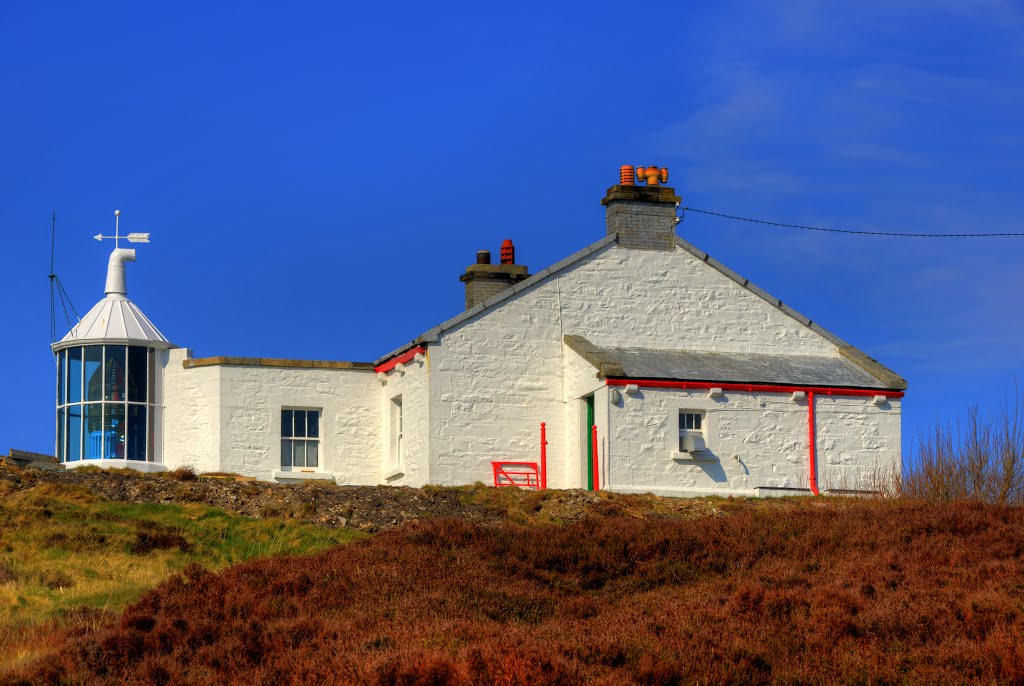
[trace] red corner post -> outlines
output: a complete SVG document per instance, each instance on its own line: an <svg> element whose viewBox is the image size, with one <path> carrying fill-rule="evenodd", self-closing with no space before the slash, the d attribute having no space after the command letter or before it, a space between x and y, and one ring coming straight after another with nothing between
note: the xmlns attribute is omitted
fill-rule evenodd
<svg viewBox="0 0 1024 686"><path fill-rule="evenodd" d="M540 426L540 490L547 490L547 482L546 473L547 462L546 447L547 443L546 436L546 425L542 422Z"/></svg>
<svg viewBox="0 0 1024 686"><path fill-rule="evenodd" d="M813 495L819 495L819 491L817 483L816 450L815 397L815 391L808 391L807 395L808 409L809 465L809 486Z"/></svg>
<svg viewBox="0 0 1024 686"><path fill-rule="evenodd" d="M600 491L600 483L599 479L600 465L598 454L598 432L596 424L592 428L592 443L593 465L593 483L594 491Z"/></svg>

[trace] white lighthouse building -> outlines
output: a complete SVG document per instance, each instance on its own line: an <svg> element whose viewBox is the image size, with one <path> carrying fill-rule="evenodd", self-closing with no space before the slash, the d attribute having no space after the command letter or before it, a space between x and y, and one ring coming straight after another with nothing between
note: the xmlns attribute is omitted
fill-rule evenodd
<svg viewBox="0 0 1024 686"><path fill-rule="evenodd" d="M146 471L165 469L160 451L162 444L162 407L160 396L163 361L169 348L174 347L127 296L125 263L136 260L135 250L115 247L108 260L105 295L65 337L52 346L57 358L57 456L67 465L127 466Z"/></svg>
<svg viewBox="0 0 1024 686"><path fill-rule="evenodd" d="M127 466L148 471L188 466L287 482L314 479L346 484L455 485L476 482L682 495L723 494L761 495L871 490L880 476L900 467L902 378L675 234L677 195L664 184L667 170L626 168L605 196L606 226L590 245L534 275L516 262L511 241L502 246L499 265L484 250L460 278L466 285L466 310L373 362L193 356L190 350L172 345L127 296L123 268L135 251L115 248L108 264L106 296L53 348L58 358L57 455L66 466Z"/></svg>

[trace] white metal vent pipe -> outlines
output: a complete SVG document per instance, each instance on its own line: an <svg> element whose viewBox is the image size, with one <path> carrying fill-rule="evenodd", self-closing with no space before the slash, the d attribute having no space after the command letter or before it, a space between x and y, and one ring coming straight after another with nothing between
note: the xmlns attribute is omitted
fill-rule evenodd
<svg viewBox="0 0 1024 686"><path fill-rule="evenodd" d="M136 253L135 249L125 249L117 248L111 252L108 263L108 268L105 289L106 295L127 295L126 285L125 262L134 262L136 258Z"/></svg>

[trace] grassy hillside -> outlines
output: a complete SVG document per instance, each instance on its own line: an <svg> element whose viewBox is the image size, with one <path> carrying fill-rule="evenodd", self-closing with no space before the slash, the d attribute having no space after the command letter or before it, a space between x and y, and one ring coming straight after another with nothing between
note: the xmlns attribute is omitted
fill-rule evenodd
<svg viewBox="0 0 1024 686"><path fill-rule="evenodd" d="M82 486L47 483L22 491L7 492L0 502L0 664L11 665L46 650L63 632L76 633L96 629L169 576L194 563L213 570L255 558L288 553L310 553L363 535L358 533L275 520L257 520L230 514L216 508L195 504L182 505L132 504L105 501Z"/></svg>
<svg viewBox="0 0 1024 686"><path fill-rule="evenodd" d="M682 521L603 517L562 526L481 525L451 520L425 522L386 532L360 543L302 557L253 560L214 574L192 565L132 605L116 623L70 641L53 656L0 679L0 683L178 684L321 683L431 684L934 683L1021 683L1024 671L1024 510L986 505L816 499L781 503Z"/></svg>

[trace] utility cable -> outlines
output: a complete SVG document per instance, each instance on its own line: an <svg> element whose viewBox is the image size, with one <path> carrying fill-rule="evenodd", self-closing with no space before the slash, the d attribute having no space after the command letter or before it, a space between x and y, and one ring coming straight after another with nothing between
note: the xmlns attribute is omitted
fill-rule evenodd
<svg viewBox="0 0 1024 686"><path fill-rule="evenodd" d="M684 217L686 212L694 212L739 221L779 227L790 228L813 231L845 234L879 236L921 238L979 238L1002 237L1024 237L1024 232L959 233L924 233L869 231L801 225L744 217L689 207L683 207L680 211Z"/></svg>

